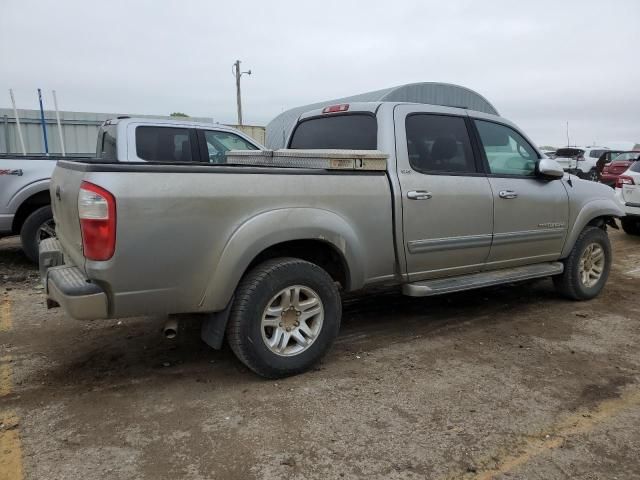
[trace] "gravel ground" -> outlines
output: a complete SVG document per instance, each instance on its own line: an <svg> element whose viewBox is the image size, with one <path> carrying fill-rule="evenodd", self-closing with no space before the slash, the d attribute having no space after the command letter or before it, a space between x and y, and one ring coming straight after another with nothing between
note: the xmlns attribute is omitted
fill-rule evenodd
<svg viewBox="0 0 640 480"><path fill-rule="evenodd" d="M240 364L228 349L213 351L200 342L198 324L186 321L175 341L164 340L160 332L164 318L142 318L81 323L67 318L60 309L47 310L36 270L25 261L14 238L0 241L0 479L278 479L282 478L327 479L356 478L379 479L488 479L640 478L640 294L640 239L611 230L615 261L607 288L599 298L582 304L559 299L549 279L426 299L405 298L393 291L346 299L341 337L324 361L309 373L278 382L259 379Z"/></svg>

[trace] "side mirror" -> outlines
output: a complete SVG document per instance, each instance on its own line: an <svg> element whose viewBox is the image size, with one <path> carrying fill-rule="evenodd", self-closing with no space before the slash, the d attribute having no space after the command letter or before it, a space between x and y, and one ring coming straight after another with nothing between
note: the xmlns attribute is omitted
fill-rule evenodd
<svg viewBox="0 0 640 480"><path fill-rule="evenodd" d="M543 158L538 160L537 167L537 173L541 176L551 178L562 178L565 173L563 169L557 161L549 158Z"/></svg>

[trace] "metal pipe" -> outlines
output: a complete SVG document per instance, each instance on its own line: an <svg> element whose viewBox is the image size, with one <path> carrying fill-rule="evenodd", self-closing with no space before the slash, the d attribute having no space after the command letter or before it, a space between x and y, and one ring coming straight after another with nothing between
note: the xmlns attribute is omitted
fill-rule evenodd
<svg viewBox="0 0 640 480"><path fill-rule="evenodd" d="M42 127L44 141L45 153L47 155L49 155L48 143L46 125L44 115L44 114L41 89L39 88L37 89L39 102L40 110L41 123Z"/></svg>
<svg viewBox="0 0 640 480"><path fill-rule="evenodd" d="M16 106L13 90L9 88L9 91L14 112L19 140L21 147L23 156L27 154L21 129L20 121L18 113Z"/></svg>
<svg viewBox="0 0 640 480"><path fill-rule="evenodd" d="M8 116L4 114L3 119L4 128L5 148L5 153L10 153L9 135L9 131Z"/></svg>
<svg viewBox="0 0 640 480"><path fill-rule="evenodd" d="M170 317L165 323L163 327L163 332L164 336L168 339L173 339L177 336L178 328L178 323L176 317Z"/></svg>
<svg viewBox="0 0 640 480"><path fill-rule="evenodd" d="M64 137L60 119L58 106L56 92L55 90L52 90L55 112L59 135L61 147L61 152L64 157L66 153L64 141Z"/></svg>

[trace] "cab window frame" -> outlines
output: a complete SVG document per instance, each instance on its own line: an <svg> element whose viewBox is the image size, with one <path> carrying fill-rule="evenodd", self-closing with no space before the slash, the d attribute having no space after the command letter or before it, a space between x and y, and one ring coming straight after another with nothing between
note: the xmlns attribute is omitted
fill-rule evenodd
<svg viewBox="0 0 640 480"><path fill-rule="evenodd" d="M529 141L523 133L509 124L492 119L488 119L480 117L471 117L470 119L472 134L479 153L484 171L487 177L500 178L538 179L538 165L541 155L537 148ZM526 144L532 149L536 156L535 160L536 164L532 175L497 173L492 173L486 152L478 129L476 123L478 121L495 124L508 129L518 134Z"/></svg>
<svg viewBox="0 0 640 480"><path fill-rule="evenodd" d="M404 121L405 139L404 146L407 157L407 162L411 170L421 175L442 176L482 177L486 176L476 142L473 135L472 126L468 116L449 113L437 112L423 112L417 111L406 114ZM474 171L465 171L467 172L438 170L418 169L412 163L409 154L407 127L407 122L409 118L415 116L426 116L449 117L457 118L463 121L468 137L472 163L474 167Z"/></svg>

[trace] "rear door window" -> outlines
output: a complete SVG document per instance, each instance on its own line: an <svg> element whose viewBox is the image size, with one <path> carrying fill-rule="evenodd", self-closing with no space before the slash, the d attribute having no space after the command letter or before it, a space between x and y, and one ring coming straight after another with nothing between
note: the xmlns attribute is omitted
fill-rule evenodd
<svg viewBox="0 0 640 480"><path fill-rule="evenodd" d="M375 116L367 114L346 114L320 117L302 121L296 127L290 141L289 148L296 149L342 149L373 150L377 149L377 122Z"/></svg>
<svg viewBox="0 0 640 480"><path fill-rule="evenodd" d="M140 126L135 129L136 139L136 153L139 158L149 161L162 162L191 162L195 160L192 151L190 130L186 128L165 127L157 126Z"/></svg>
<svg viewBox="0 0 640 480"><path fill-rule="evenodd" d="M460 174L477 172L469 136L464 118L460 117L429 114L413 114L406 117L406 129L408 156L413 169L422 173L453 173Z"/></svg>

